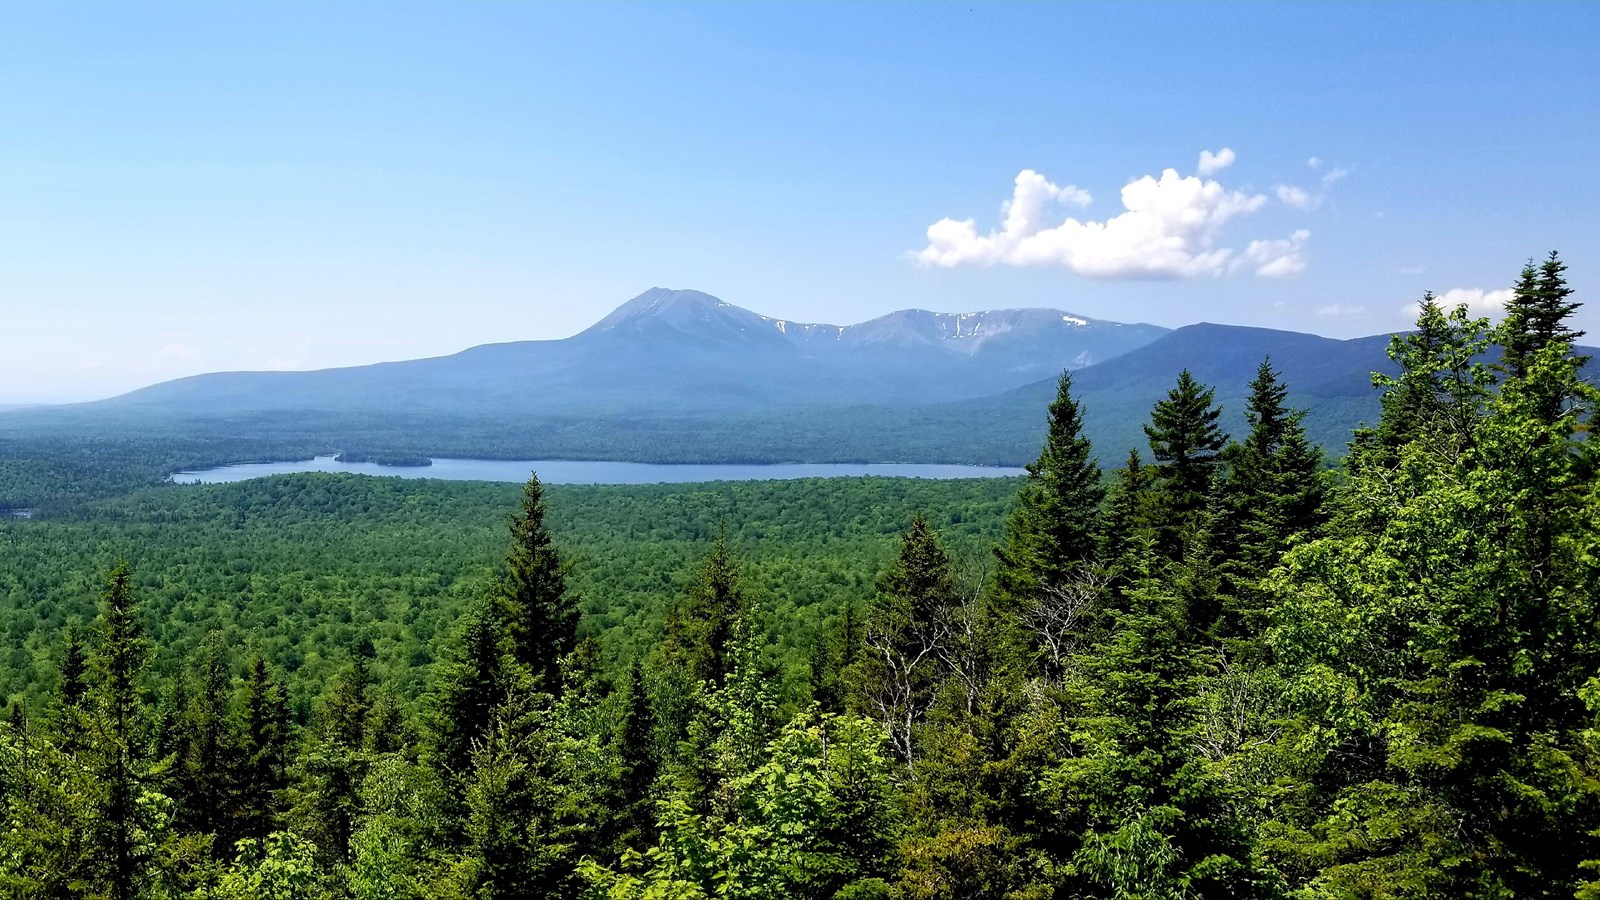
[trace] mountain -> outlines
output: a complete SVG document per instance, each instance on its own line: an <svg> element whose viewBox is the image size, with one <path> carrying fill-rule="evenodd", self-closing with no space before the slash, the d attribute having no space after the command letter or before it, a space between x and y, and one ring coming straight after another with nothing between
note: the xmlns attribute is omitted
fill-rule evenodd
<svg viewBox="0 0 1600 900"><path fill-rule="evenodd" d="M193 415L272 411L551 413L708 412L763 408L778 404L863 404L924 403L986 396L1121 355L1162 337L1168 330L1151 325L1105 322L1045 309L998 310L956 315L909 309L853 326L798 323L760 315L700 292L656 288L634 298L585 331L569 339L480 345L446 357L308 372L235 372L195 376L152 386L97 404L101 407L177 412Z"/></svg>
<svg viewBox="0 0 1600 900"><path fill-rule="evenodd" d="M1341 452L1355 426L1376 421L1379 410L1378 394L1371 384L1373 372L1397 373L1387 353L1391 335L1380 335L1344 340L1270 329L1204 323L1182 327L1137 350L1074 374L1074 392L1085 408L1085 427L1106 464L1118 463L1128 449L1146 446L1142 426L1151 408L1174 386L1178 373L1187 368L1198 381L1215 389L1215 399L1224 409L1222 426L1237 437L1247 428L1243 415L1251 383L1262 360L1269 358L1290 390L1289 404L1309 411L1305 423L1310 436L1333 452ZM1056 393L1056 382L1045 379L983 400L985 413L1001 420L1043 410ZM962 414L973 415L970 405Z"/></svg>
<svg viewBox="0 0 1600 900"><path fill-rule="evenodd" d="M698 292L655 289L639 296L571 339L487 344L444 357L311 372L236 372L179 379L92 404L0 413L0 451L7 437L137 442L165 466L207 464L340 450L380 454L694 462L952 462L1017 465L1036 456L1059 372L1070 367L1097 455L1108 468L1146 443L1141 426L1184 367L1215 390L1226 430L1242 436L1248 384L1265 357L1279 369L1312 437L1337 455L1356 425L1378 418L1373 371L1393 372L1387 334L1342 341L1294 332L1203 323L1172 330L1099 321L1054 310L1021 309L949 314L908 309L852 326L801 323L764 316Z"/></svg>

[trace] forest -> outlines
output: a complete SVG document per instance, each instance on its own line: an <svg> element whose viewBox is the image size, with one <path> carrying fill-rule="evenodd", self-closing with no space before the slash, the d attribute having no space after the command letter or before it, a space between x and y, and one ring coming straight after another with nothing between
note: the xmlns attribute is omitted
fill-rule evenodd
<svg viewBox="0 0 1600 900"><path fill-rule="evenodd" d="M1579 306L1557 255L1526 265L1498 325L1424 296L1414 330L1392 339L1398 374L1373 376L1382 411L1329 468L1271 360L1261 362L1239 437L1223 434L1213 391L1185 372L1148 414L1148 449L1102 471L1064 373L1039 454L1020 481L917 483L889 480L645 489L409 485L347 476L295 476L214 488L156 488L131 475L75 497L56 488L45 464L21 465L64 515L0 525L1 650L9 707L0 726L0 890L9 896L63 898L500 898L922 900L937 898L1600 898L1600 444L1590 438L1599 396L1568 320Z"/></svg>

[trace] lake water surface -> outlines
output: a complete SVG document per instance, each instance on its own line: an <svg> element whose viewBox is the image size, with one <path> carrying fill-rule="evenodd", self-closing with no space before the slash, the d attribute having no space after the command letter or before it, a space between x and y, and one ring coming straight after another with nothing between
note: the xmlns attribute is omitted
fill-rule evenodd
<svg viewBox="0 0 1600 900"><path fill-rule="evenodd" d="M306 472L341 472L393 477L512 482L524 482L534 470L545 484L636 484L798 479L818 477L873 476L943 479L1009 477L1025 474L1022 468L934 464L656 464L600 461L548 460L491 460L435 458L431 467L396 467L367 463L339 463L331 455L303 461L247 464L175 473L170 480L185 484L227 483L280 474Z"/></svg>

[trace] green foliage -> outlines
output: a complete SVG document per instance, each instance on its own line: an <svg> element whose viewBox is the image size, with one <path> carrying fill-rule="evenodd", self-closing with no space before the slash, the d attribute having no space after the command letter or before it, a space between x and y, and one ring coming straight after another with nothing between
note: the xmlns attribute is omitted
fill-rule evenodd
<svg viewBox="0 0 1600 900"><path fill-rule="evenodd" d="M526 488L298 476L215 488L159 488L59 507L46 519L0 523L0 678L14 701L0 729L0 894L52 898L843 898L1600 898L1600 448L1592 436L1600 397L1570 345L1571 293L1557 258L1524 272L1510 316L1497 328L1424 297L1417 330L1392 342L1398 374L1378 377L1383 417L1359 437L1342 472L1327 476L1275 369L1263 362L1246 404L1249 435L1225 449L1211 393L1186 374L1151 414L1152 467L1132 455L1104 495L1066 378L1059 383L1046 444L1025 483L881 481L604 488ZM78 631L107 570L93 633Z"/></svg>
<svg viewBox="0 0 1600 900"><path fill-rule="evenodd" d="M576 630L579 614L575 599L568 594L565 571L545 521L546 509L542 487L535 473L524 486L520 509L510 524L512 544L506 560L506 572L497 601L497 609L504 623L514 659L538 678L544 690L557 695L561 689L560 663L576 647Z"/></svg>
<svg viewBox="0 0 1600 900"><path fill-rule="evenodd" d="M1030 597L1064 582L1075 566L1093 555L1098 513L1104 492L1100 469L1092 457L1089 441L1082 434L1081 410L1071 394L1071 375L1062 373L1056 398L1049 407L1049 425L1045 445L1038 459L1027 467L1028 475L1008 523L1006 541L998 551L997 586L1002 595L1017 598Z"/></svg>
<svg viewBox="0 0 1600 900"><path fill-rule="evenodd" d="M1166 558L1175 560L1183 555L1185 544L1207 509L1217 472L1222 461L1220 453L1228 439L1217 424L1222 410L1213 405L1214 391L1197 383L1187 369L1180 373L1174 388L1152 409L1150 423L1144 427L1156 462L1154 504L1159 516L1160 549Z"/></svg>

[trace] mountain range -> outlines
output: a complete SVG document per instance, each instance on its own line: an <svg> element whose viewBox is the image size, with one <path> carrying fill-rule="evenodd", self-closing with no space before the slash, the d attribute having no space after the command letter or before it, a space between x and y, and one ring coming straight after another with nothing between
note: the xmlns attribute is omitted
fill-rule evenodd
<svg viewBox="0 0 1600 900"><path fill-rule="evenodd" d="M1105 322L1044 309L1000 310L963 314L905 310L852 326L797 323L763 316L697 291L656 289L641 294L586 330L568 339L487 344L444 357L308 372L239 372L202 375L166 382L105 401L101 405L204 414L262 410L309 410L523 414L550 413L717 412L785 404L919 404L987 396L1119 356L1161 338L1168 330L1151 325Z"/></svg>
<svg viewBox="0 0 1600 900"><path fill-rule="evenodd" d="M573 338L482 345L443 357L305 372L228 372L181 378L94 403L0 414L0 434L43 429L197 436L323 448L453 455L634 459L666 461L900 461L1018 463L1035 455L1060 371L1074 370L1074 392L1085 407L1086 430L1108 465L1144 443L1141 424L1184 367L1215 389L1228 430L1241 434L1246 387L1264 358L1279 370L1314 439L1338 454L1356 425L1377 418L1373 371L1394 371L1386 353L1390 335L1338 340L1295 332L1204 323L1171 330L1152 325L1109 322L1052 309L1004 309L958 314L906 310L849 326L800 323L764 316L697 291L648 290Z"/></svg>

